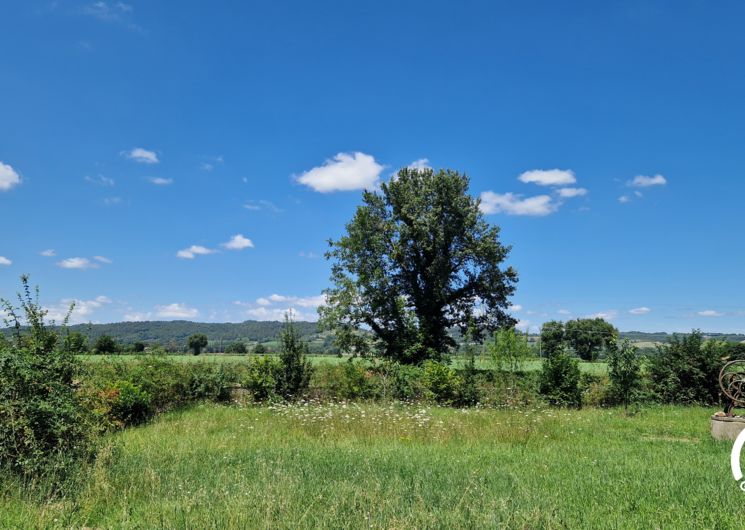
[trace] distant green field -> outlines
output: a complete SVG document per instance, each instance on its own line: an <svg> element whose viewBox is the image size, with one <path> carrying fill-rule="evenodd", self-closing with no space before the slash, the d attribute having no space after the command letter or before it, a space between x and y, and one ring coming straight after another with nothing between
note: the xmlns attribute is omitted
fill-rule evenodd
<svg viewBox="0 0 745 530"><path fill-rule="evenodd" d="M178 362L211 362L215 363L232 362L244 362L254 355L169 355L164 358ZM127 361L143 358L139 355L82 355L81 359L87 362L116 361ZM334 355L310 355L309 358L313 364L338 364L347 361L351 358L346 356L340 357ZM607 362L580 362L580 368L582 372L594 374L607 374ZM537 358L524 363L523 370L532 371L540 370L542 361ZM493 364L489 358L477 358L476 364L478 368L483 369L493 368ZM457 368L462 366L463 358L457 357L452 360L452 365Z"/></svg>
<svg viewBox="0 0 745 530"><path fill-rule="evenodd" d="M129 429L110 437L97 465L81 470L81 483L64 497L41 501L0 479L0 528L242 529L249 528L391 528L626 529L742 529L743 494L729 471L731 442L713 442L709 433L709 408L654 407L628 417L619 409L458 410L427 406L307 404L243 408L209 405L171 413L146 426Z"/></svg>

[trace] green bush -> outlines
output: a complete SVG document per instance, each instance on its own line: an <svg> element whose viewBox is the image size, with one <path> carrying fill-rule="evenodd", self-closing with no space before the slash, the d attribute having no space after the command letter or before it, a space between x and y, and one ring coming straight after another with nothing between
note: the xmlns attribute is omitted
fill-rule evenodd
<svg viewBox="0 0 745 530"><path fill-rule="evenodd" d="M283 366L278 378L279 392L285 399L294 399L303 394L308 388L313 368L307 358L308 347L307 343L303 342L292 320L286 315L285 324L281 336L281 344L280 361Z"/></svg>
<svg viewBox="0 0 745 530"><path fill-rule="evenodd" d="M373 399L380 396L380 387L381 379L379 374L368 368L363 361L350 359L349 361L335 365L324 365L317 367L314 371L311 387L314 396L323 399L340 399L349 400L360 399L364 400Z"/></svg>
<svg viewBox="0 0 745 530"><path fill-rule="evenodd" d="M217 402L224 402L229 401L231 392L232 384L236 379L231 375L222 363L216 366L200 365L189 371L187 382L187 400L194 401L207 400Z"/></svg>
<svg viewBox="0 0 745 530"><path fill-rule="evenodd" d="M254 400L259 401L266 401L274 399L277 395L279 378L282 371L282 366L278 359L271 357L255 357L250 359L247 365L247 372L242 381L242 386L251 393Z"/></svg>
<svg viewBox="0 0 745 530"><path fill-rule="evenodd" d="M433 400L440 404L451 404L457 400L460 383L459 378L453 369L441 363L433 361L425 361L422 366L423 371L422 376L423 383Z"/></svg>
<svg viewBox="0 0 745 530"><path fill-rule="evenodd" d="M15 308L9 301L1 300L0 306L9 317L4 322L13 327L9 340L0 335L0 473L10 472L29 480L44 474L53 482L64 480L79 464L80 460L92 455L95 430L92 416L78 397L74 380L78 365L75 355L61 347L58 335L44 323L45 312L38 301L38 290L33 298L25 275L22 279L24 292L19 296L20 308Z"/></svg>
<svg viewBox="0 0 745 530"><path fill-rule="evenodd" d="M108 402L110 419L117 425L121 427L140 424L150 419L155 412L150 394L142 390L139 386L128 381L118 381L114 385L106 394Z"/></svg>
<svg viewBox="0 0 745 530"><path fill-rule="evenodd" d="M611 340L607 345L607 352L609 367L610 386L608 390L609 401L613 404L622 404L626 408L640 399L642 386L641 363L637 348L627 340L623 340L619 347L615 340Z"/></svg>
<svg viewBox="0 0 745 530"><path fill-rule="evenodd" d="M571 357L563 350L558 350L551 354L545 359L541 373L539 391L551 405L577 407L581 406L582 393L579 387L580 377L580 372L577 360Z"/></svg>
<svg viewBox="0 0 745 530"><path fill-rule="evenodd" d="M668 403L693 404L716 404L719 400L718 375L727 353L727 345L714 341L705 341L700 330L695 330L685 337L674 335L668 344L658 347L657 355L651 359L649 370L652 387L659 400Z"/></svg>

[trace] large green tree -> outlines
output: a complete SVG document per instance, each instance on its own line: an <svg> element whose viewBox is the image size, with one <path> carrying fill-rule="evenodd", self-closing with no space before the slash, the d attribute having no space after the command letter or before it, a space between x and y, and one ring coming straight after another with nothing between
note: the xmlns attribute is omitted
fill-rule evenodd
<svg viewBox="0 0 745 530"><path fill-rule="evenodd" d="M382 184L379 192L365 190L362 204L346 227L346 234L336 241L330 241L331 249L325 256L333 262L331 278L334 287L326 290L327 304L320 309L322 327L335 330L340 348L366 354L370 349L366 334L359 333L360 329L370 329L376 339L373 346L381 355L406 363L418 363L427 359L439 359L456 345L448 329L456 326L463 332L472 324L474 338L479 340L500 327L514 325L515 321L507 312L508 298L514 292L518 274L510 267L501 267L511 249L501 244L498 227L488 224L479 208L479 201L468 194L469 178L455 171L405 168L387 183Z"/></svg>
<svg viewBox="0 0 745 530"><path fill-rule="evenodd" d="M188 347L190 348L195 356L200 354L203 349L208 346L208 337L204 334L194 334L189 336L187 342Z"/></svg>
<svg viewBox="0 0 745 530"><path fill-rule="evenodd" d="M586 318L567 321L565 328L565 339L579 357L586 361L595 361L598 357L603 348L604 348L618 337L618 330L608 322L601 318Z"/></svg>

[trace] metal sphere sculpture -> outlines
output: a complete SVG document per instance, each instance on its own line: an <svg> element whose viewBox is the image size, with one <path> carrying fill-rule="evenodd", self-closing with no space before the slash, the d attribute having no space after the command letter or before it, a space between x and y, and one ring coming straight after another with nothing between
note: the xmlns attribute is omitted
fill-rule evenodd
<svg viewBox="0 0 745 530"><path fill-rule="evenodd" d="M729 401L725 409L726 416L731 416L733 408L745 406L745 360L735 360L729 362L724 365L720 372L719 379L719 384L723 393Z"/></svg>

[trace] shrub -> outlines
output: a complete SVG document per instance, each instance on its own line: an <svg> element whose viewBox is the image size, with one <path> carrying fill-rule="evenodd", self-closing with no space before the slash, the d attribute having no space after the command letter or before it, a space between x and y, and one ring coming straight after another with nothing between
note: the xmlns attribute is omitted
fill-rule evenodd
<svg viewBox="0 0 745 530"><path fill-rule="evenodd" d="M598 407L607 405L613 401L610 398L610 382L608 376L586 373L580 374L579 387L582 398L582 405Z"/></svg>
<svg viewBox="0 0 745 530"><path fill-rule="evenodd" d="M289 316L286 316L284 328L281 335L281 346L280 359L282 366L279 379L279 392L285 399L291 399L300 396L308 387L313 368L307 358L307 344L301 340L298 332Z"/></svg>
<svg viewBox="0 0 745 530"><path fill-rule="evenodd" d="M25 478L33 478L43 474L49 475L52 482L63 479L78 466L80 460L92 455L94 428L92 418L77 396L73 378L79 366L73 354L59 346L59 336L44 323L45 313L38 300L38 288L33 298L28 283L28 278L23 276L23 294L19 295L20 309L5 300L0 301L2 308L8 316L4 324L14 327L10 340L0 336L0 467ZM21 317L26 327L21 327Z"/></svg>
<svg viewBox="0 0 745 530"><path fill-rule="evenodd" d="M254 400L259 401L265 401L270 400L277 396L279 378L282 371L282 366L278 359L271 357L254 357L249 360L247 372L242 382L243 387L251 393Z"/></svg>
<svg viewBox="0 0 745 530"><path fill-rule="evenodd" d="M259 343L254 347L254 353L259 355L267 353L267 349L263 344Z"/></svg>
<svg viewBox="0 0 745 530"><path fill-rule="evenodd" d="M422 379L422 368L411 365L404 365L395 361L385 360L373 369L378 376L380 393L383 399L391 398L406 401L415 401L419 399L427 392Z"/></svg>
<svg viewBox="0 0 745 530"><path fill-rule="evenodd" d="M100 335L96 340L93 348L96 353L101 354L112 354L118 352L118 346L114 339L110 336L106 335Z"/></svg>
<svg viewBox="0 0 745 530"><path fill-rule="evenodd" d="M105 399L108 405L109 413L111 419L117 425L121 427L140 424L151 418L154 413L154 410L150 394L142 390L139 386L128 381L117 381L112 388L104 393Z"/></svg>
<svg viewBox="0 0 745 530"><path fill-rule="evenodd" d="M350 359L349 361L335 365L323 365L314 369L313 383L312 387L319 393L318 397L349 400L354 399L372 399L380 395L380 374L369 369L363 361Z"/></svg>
<svg viewBox="0 0 745 530"><path fill-rule="evenodd" d="M658 347L657 356L652 358L649 371L653 390L662 402L688 404L713 404L719 401L718 375L723 363L722 359L726 354L726 346L714 341L705 341L700 330L696 330L684 337L674 335L668 344Z"/></svg>
<svg viewBox="0 0 745 530"><path fill-rule="evenodd" d="M455 371L451 368L441 363L434 361L425 361L422 366L422 380L431 397L438 403L443 404L452 404L457 398L460 382Z"/></svg>
<svg viewBox="0 0 745 530"><path fill-rule="evenodd" d="M230 400L231 383L234 382L232 377L228 374L224 365L221 364L215 367L207 365L200 365L189 371L187 383L187 398L192 401L207 400L218 402L225 402Z"/></svg>
<svg viewBox="0 0 745 530"><path fill-rule="evenodd" d="M241 341L235 341L227 346L224 353L235 354L245 354L248 352L245 344Z"/></svg>
<svg viewBox="0 0 745 530"><path fill-rule="evenodd" d="M551 353L544 361L541 374L539 390L550 404L558 406L572 406L577 407L581 406L581 392L579 386L580 372L577 360L571 357L563 349Z"/></svg>
<svg viewBox="0 0 745 530"><path fill-rule="evenodd" d="M641 372L641 361L638 356L638 350L626 339L619 345L612 339L607 345L607 352L609 367L610 388L608 390L609 401L614 404L622 404L627 410L629 405L637 401L640 397L642 383Z"/></svg>
<svg viewBox="0 0 745 530"><path fill-rule="evenodd" d="M195 356L200 355L201 351L208 345L208 339L206 335L202 334L194 334L189 336L187 341L188 347L192 351Z"/></svg>

